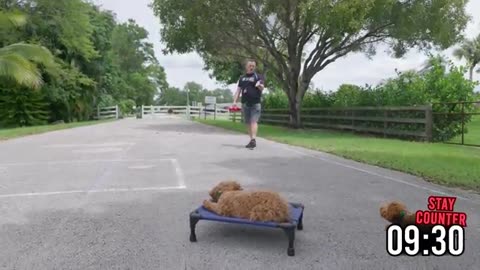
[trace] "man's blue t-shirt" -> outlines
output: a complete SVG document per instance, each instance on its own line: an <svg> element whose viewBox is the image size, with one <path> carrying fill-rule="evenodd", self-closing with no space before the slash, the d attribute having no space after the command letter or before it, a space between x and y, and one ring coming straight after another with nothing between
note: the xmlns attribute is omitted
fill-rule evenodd
<svg viewBox="0 0 480 270"><path fill-rule="evenodd" d="M261 103L262 91L256 88L255 84L259 81L261 81L261 84L265 84L263 75L255 73L248 74L248 73L242 76L241 76L238 83L238 87L241 89L242 93L242 103L245 104L251 105Z"/></svg>

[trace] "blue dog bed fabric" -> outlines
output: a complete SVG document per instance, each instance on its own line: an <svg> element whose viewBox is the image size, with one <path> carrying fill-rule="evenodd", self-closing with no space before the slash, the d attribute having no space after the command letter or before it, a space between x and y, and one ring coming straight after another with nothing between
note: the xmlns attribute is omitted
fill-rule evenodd
<svg viewBox="0 0 480 270"><path fill-rule="evenodd" d="M202 206L197 209L194 212L199 215L201 220L206 220L223 222L228 223L244 224L251 225L278 228L280 223L272 222L258 222L252 221L245 219L230 217L220 216L212 212ZM295 207L291 204L289 204L289 207L291 223L290 224L294 226L298 224L303 212L303 207Z"/></svg>
<svg viewBox="0 0 480 270"><path fill-rule="evenodd" d="M304 205L299 203L289 203L290 221L285 223L267 222L263 222L251 221L247 219L238 218L221 216L208 210L202 206L190 213L190 229L191 227L190 240L192 242L196 242L197 240L195 232L195 228L198 221L203 220L215 221L219 222L228 223L248 225L283 229L287 235L289 239L289 243L287 253L290 256L294 256L294 247L295 229L302 230L303 228L303 219Z"/></svg>

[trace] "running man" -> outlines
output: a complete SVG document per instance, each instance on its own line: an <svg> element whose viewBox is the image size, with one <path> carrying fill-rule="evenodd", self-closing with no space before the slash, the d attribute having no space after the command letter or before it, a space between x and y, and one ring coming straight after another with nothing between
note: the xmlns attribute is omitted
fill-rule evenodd
<svg viewBox="0 0 480 270"><path fill-rule="evenodd" d="M261 102L262 92L264 89L264 76L255 72L256 66L255 60L247 60L245 68L246 70L246 74L240 77L234 99L234 104L236 104L239 97L241 94L242 109L245 123L247 126L250 138L250 142L245 147L253 150L256 146L256 138L258 127L257 123L260 117L261 111Z"/></svg>

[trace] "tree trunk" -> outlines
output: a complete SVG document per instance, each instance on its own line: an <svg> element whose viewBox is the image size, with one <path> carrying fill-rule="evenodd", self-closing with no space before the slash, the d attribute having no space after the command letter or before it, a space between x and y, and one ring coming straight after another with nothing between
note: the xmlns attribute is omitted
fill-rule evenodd
<svg viewBox="0 0 480 270"><path fill-rule="evenodd" d="M291 86L289 90L287 91L289 100L290 118L290 123L291 127L296 129L303 128L301 117L301 109L304 95L308 87L309 83L302 82L302 83Z"/></svg>
<svg viewBox="0 0 480 270"><path fill-rule="evenodd" d="M473 81L473 74L474 66L472 65L469 69L469 77L470 81Z"/></svg>
<svg viewBox="0 0 480 270"><path fill-rule="evenodd" d="M294 100L289 99L290 115L290 124L292 128L299 129L297 128L302 128L301 113L301 101L296 98L296 96L292 99Z"/></svg>

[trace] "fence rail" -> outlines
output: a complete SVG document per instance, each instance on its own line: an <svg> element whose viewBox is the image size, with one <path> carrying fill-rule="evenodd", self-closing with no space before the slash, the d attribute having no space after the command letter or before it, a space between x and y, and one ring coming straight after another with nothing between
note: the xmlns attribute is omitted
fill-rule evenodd
<svg viewBox="0 0 480 270"><path fill-rule="evenodd" d="M119 117L119 108L117 104L116 106L104 107L97 107L97 118L98 120L107 119L118 119Z"/></svg>
<svg viewBox="0 0 480 270"><path fill-rule="evenodd" d="M310 108L302 109L301 114L301 118L303 126L309 128L320 128L342 130L365 133L369 133L391 137L407 137L415 140L432 141L432 117L433 115L431 106L399 106L395 107L356 107L334 108ZM287 126L290 122L290 115L288 109L267 109L262 111L260 122L270 124ZM241 116L233 114L229 119L233 121L239 121Z"/></svg>
<svg viewBox="0 0 480 270"><path fill-rule="evenodd" d="M453 102L433 103L434 112L433 115L434 121L449 120L455 120L460 123L460 135L452 140L445 141L444 143L480 147L480 101L472 101L470 102ZM474 134L467 139L465 138L468 134L469 130Z"/></svg>
<svg viewBox="0 0 480 270"><path fill-rule="evenodd" d="M189 118L194 117L204 117L205 119L208 117L212 117L216 119L217 117L222 118L228 118L230 114L228 110L221 108L213 106L212 107L208 106L152 106L154 105L147 106L143 106L139 107L139 111L137 113L139 118L155 118L156 116L167 115L180 115L185 116Z"/></svg>
<svg viewBox="0 0 480 270"><path fill-rule="evenodd" d="M162 115L180 115L189 117L205 117L224 118L228 119L230 113L228 110L221 107L211 106L152 106L154 105L147 106L143 105L141 106L133 108L136 113L138 118L150 117L150 118ZM123 113L120 110L118 105L113 106L105 107L97 107L96 119L113 119L111 118L119 119Z"/></svg>
<svg viewBox="0 0 480 270"><path fill-rule="evenodd" d="M232 112L229 116L229 120L231 120L233 122L242 122L243 120L243 114L240 112Z"/></svg>

